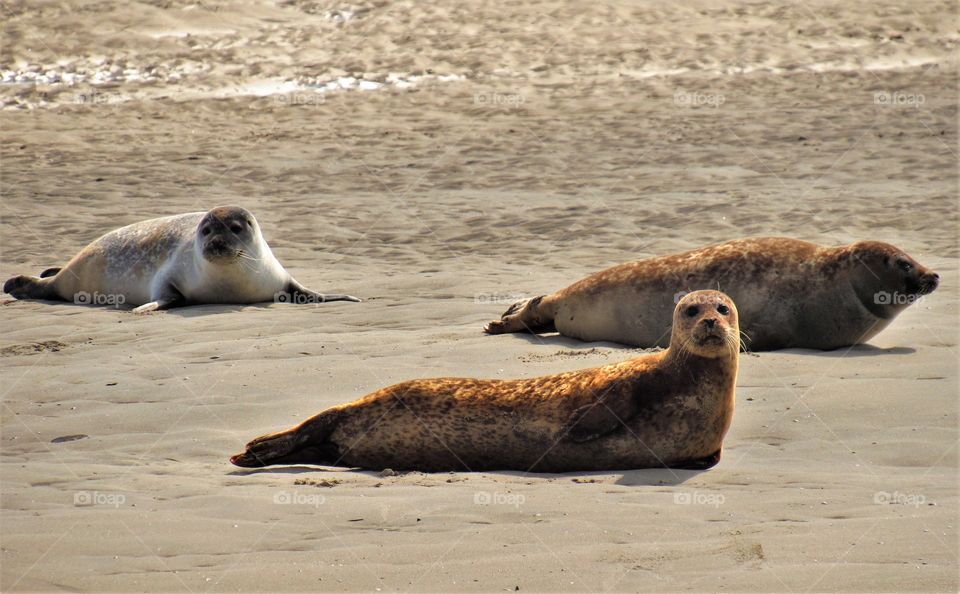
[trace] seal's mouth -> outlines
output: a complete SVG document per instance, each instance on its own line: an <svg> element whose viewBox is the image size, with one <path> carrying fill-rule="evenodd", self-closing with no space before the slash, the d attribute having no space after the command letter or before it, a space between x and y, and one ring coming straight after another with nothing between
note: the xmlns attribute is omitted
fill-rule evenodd
<svg viewBox="0 0 960 594"><path fill-rule="evenodd" d="M731 338L732 335L719 328L693 333L688 339L687 348L690 352L703 356L711 357L720 356L725 353L739 349L734 346L735 340Z"/></svg>
<svg viewBox="0 0 960 594"><path fill-rule="evenodd" d="M939 284L939 276L935 273L929 273L915 279L911 278L906 279L904 286L905 291L908 295L919 296L930 294L938 288Z"/></svg>
<svg viewBox="0 0 960 594"><path fill-rule="evenodd" d="M735 330L721 320L711 319L709 320L704 320L695 327L690 337L690 344L705 351L718 352L735 348L736 340Z"/></svg>
<svg viewBox="0 0 960 594"><path fill-rule="evenodd" d="M727 342L727 338L725 329L719 326L709 327L701 326L692 335L693 343L699 346L713 347L725 345Z"/></svg>
<svg viewBox="0 0 960 594"><path fill-rule="evenodd" d="M935 273L932 273L925 275L919 280L917 294L922 295L930 294L938 288L939 284L939 276Z"/></svg>
<svg viewBox="0 0 960 594"><path fill-rule="evenodd" d="M719 346L724 344L725 340L722 335L714 334L698 337L697 341L700 346Z"/></svg>
<svg viewBox="0 0 960 594"><path fill-rule="evenodd" d="M221 250L204 250L204 258L210 261L232 260L238 257L235 250L230 250L225 249Z"/></svg>
<svg viewBox="0 0 960 594"><path fill-rule="evenodd" d="M228 260L238 258L241 250L231 246L228 242L214 240L207 242L203 249L203 254L204 258L210 261L221 260Z"/></svg>

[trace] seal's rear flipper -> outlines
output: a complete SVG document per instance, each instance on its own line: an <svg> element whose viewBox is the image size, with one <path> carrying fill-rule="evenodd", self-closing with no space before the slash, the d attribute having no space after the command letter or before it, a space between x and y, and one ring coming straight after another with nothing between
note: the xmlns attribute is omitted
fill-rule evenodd
<svg viewBox="0 0 960 594"><path fill-rule="evenodd" d="M54 276L59 273L63 269L60 267L52 267L46 269L40 273L39 278L45 278L49 277Z"/></svg>
<svg viewBox="0 0 960 594"><path fill-rule="evenodd" d="M241 467L260 467L275 463L283 457L288 455L297 448L297 440L295 430L280 433L262 436L248 443L244 452L231 457L230 462Z"/></svg>
<svg viewBox="0 0 960 594"><path fill-rule="evenodd" d="M286 454L278 454L277 452L283 449L284 445L274 442L265 442L265 445L276 449L270 450L261 445L259 450L253 451L249 450L243 453L231 457L230 462L237 466L248 468L257 468L271 465L320 464L335 465L339 456L331 444L327 446L309 446L292 451Z"/></svg>
<svg viewBox="0 0 960 594"><path fill-rule="evenodd" d="M22 275L19 275L6 281L2 290L17 299L36 299L62 301L64 300L56 291L51 283L52 279L44 279Z"/></svg>
<svg viewBox="0 0 960 594"><path fill-rule="evenodd" d="M540 296L517 302L510 306L505 313L501 315L501 320L493 321L484 326L484 332L488 334L519 333L525 332L534 333L555 331L554 318L554 313L543 304L544 296Z"/></svg>
<svg viewBox="0 0 960 594"><path fill-rule="evenodd" d="M341 410L332 409L320 413L289 430L259 437L248 443L244 452L230 457L231 463L241 467L259 467L275 464L309 463L314 464L337 464L340 460L339 448L333 443L327 440L340 418Z"/></svg>

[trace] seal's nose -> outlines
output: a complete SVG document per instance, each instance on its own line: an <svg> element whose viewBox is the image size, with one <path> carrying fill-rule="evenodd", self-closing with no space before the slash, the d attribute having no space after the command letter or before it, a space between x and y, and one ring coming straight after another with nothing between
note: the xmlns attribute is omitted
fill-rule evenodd
<svg viewBox="0 0 960 594"><path fill-rule="evenodd" d="M704 319L704 322L708 328L712 328L715 326L716 320L712 318L708 318Z"/></svg>
<svg viewBox="0 0 960 594"><path fill-rule="evenodd" d="M932 272L928 272L920 277L919 281L917 283L919 286L919 293L924 294L928 294L933 292L939 287L940 279L939 274Z"/></svg>

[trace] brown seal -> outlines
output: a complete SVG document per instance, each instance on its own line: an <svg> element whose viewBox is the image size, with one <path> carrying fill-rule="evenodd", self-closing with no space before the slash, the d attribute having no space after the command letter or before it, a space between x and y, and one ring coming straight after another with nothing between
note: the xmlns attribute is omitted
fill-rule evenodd
<svg viewBox="0 0 960 594"><path fill-rule="evenodd" d="M831 349L863 343L877 334L911 303L938 288L939 276L890 244L867 240L840 247L823 247L808 242L786 238L762 237L736 240L683 253L647 259L615 266L594 274L558 292L515 303L497 321L489 322L483 330L490 334L557 331L563 335L587 341L612 341L640 347L665 346L670 333L671 314L675 300L686 292L701 289L721 289L736 302L740 312L744 347L755 351L788 348Z"/></svg>
<svg viewBox="0 0 960 594"><path fill-rule="evenodd" d="M223 206L204 212L190 213L143 221L109 232L85 247L64 268L48 268L39 277L19 276L8 279L2 290L18 299L46 299L98 305L135 305L138 313L196 304L217 303L244 304L262 302L318 303L337 300L360 301L348 295L315 293L299 284L281 265L264 239L257 221L250 212L238 206Z"/></svg>
<svg viewBox="0 0 960 594"><path fill-rule="evenodd" d="M387 387L358 400L326 410L289 430L260 437L247 444L246 451L231 458L232 463L245 467L298 463L378 469L390 468L429 471L511 470L549 472L627 469L657 467L708 469L719 461L722 442L733 416L739 349L737 311L732 300L718 291L699 291L686 295L675 308L672 339L668 350L597 368L521 380L485 380L449 378L410 381Z"/></svg>

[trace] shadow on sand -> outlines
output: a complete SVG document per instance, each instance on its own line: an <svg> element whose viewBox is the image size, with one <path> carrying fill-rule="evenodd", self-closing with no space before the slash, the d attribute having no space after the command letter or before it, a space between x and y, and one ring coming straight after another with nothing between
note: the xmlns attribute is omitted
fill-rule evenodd
<svg viewBox="0 0 960 594"><path fill-rule="evenodd" d="M679 486L705 470L686 470L663 468L648 469L560 473L534 473L515 471L484 471L459 474L491 475L521 479L582 479L581 482L593 482L589 479L597 478L597 482L607 482L602 479L613 474L623 474L613 483L622 486ZM335 467L302 465L292 465L249 469L239 469L226 473L231 476L244 476L260 474L286 474L347 473L375 478L385 478L380 471ZM415 471L399 471L388 476L401 476ZM443 475L450 474L450 472L424 473L422 474Z"/></svg>
<svg viewBox="0 0 960 594"><path fill-rule="evenodd" d="M884 355L903 355L915 353L915 349L911 347L899 347L882 348L867 344L862 344L849 347L843 347L828 351L811 349L795 348L755 352L743 352L742 355L760 355L766 353L781 353L832 358L853 357L864 357ZM633 351L639 354L661 350L657 347L649 348L640 348L613 342L602 341L596 342L588 342L554 333L545 334L511 333L511 337L536 345L549 345L566 348L572 350L588 350L594 348L608 348L627 352Z"/></svg>
<svg viewBox="0 0 960 594"><path fill-rule="evenodd" d="M525 341L534 345L549 345L567 348L573 350L588 350L594 348L607 348L625 351L644 351L653 349L641 349L619 343L603 341L593 342L588 342L577 339L564 336L557 333L542 334L520 333L511 333L509 335L512 339ZM493 335L491 338L503 338L508 335Z"/></svg>
<svg viewBox="0 0 960 594"><path fill-rule="evenodd" d="M778 351L769 351L780 353L829 358L868 357L875 356L898 355L905 355L915 353L916 349L909 347L899 347L882 348L867 344L863 344L850 347L845 347L829 351L825 351L806 349L786 349Z"/></svg>

